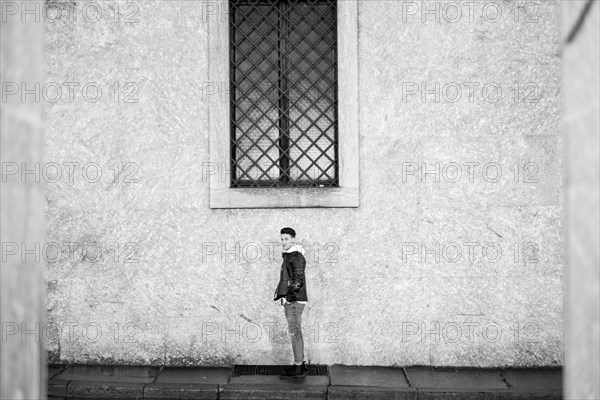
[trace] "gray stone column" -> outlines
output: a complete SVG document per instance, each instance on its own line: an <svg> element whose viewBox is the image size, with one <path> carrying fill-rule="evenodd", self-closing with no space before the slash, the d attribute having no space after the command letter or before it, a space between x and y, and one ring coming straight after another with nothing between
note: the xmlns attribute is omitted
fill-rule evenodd
<svg viewBox="0 0 600 400"><path fill-rule="evenodd" d="M42 329L46 322L44 299L46 283L44 259L41 254L45 238L45 200L43 183L40 176L34 174L20 175L23 167L32 170L42 162L43 137L42 120L42 104L36 84L43 86L44 67L43 46L44 21L34 14L24 15L20 9L22 2L0 0L0 38L1 44L0 67L1 95L0 102L0 160L2 165L1 198L1 234L2 256L0 271L2 337L0 341L0 397L4 399L38 399L46 397L46 383L47 377ZM22 100L21 93L22 88L34 91Z"/></svg>
<svg viewBox="0 0 600 400"><path fill-rule="evenodd" d="M599 230L599 84L599 4L597 0L590 2L578 1L562 1L562 24L565 43L563 50L563 83L564 99L563 132L566 150L565 154L566 178L566 218L565 229L567 252L567 261L565 337L565 398L570 399L600 399L599 339L600 335L599 322Z"/></svg>

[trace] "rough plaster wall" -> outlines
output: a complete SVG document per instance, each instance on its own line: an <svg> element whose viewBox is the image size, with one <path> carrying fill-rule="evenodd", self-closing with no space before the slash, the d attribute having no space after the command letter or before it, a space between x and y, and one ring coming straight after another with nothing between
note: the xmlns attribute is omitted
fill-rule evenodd
<svg viewBox="0 0 600 400"><path fill-rule="evenodd" d="M203 82L207 80L206 26L200 1L140 2L139 24L116 24L108 18L94 24L77 23L49 24L46 43L49 81L97 82L104 87L133 80L140 85L139 104L116 104L107 96L97 103L78 101L47 106L47 160L100 163L108 178L93 184L80 179L48 185L48 242L97 242L105 250L120 244L121 258L107 255L98 262L66 260L49 264L48 314L54 326L80 323L72 336L63 328L61 339L50 342L50 354L54 361L190 365L223 365L237 363L287 363L292 358L282 309L271 300L279 269L279 256L268 259L265 245L258 263L213 255L202 258L203 243L218 243L220 247L277 241L279 227L294 226L301 241L319 244L319 253L308 251L308 303L303 320L306 357L311 363L375 365L562 365L562 316L561 169L558 2L541 2L539 23L525 25L506 19L496 23L465 19L459 23L421 23L419 16L402 20L402 1L366 1L359 3L360 133L361 206L357 209L209 210L208 183L202 180L202 163L208 160L207 107L201 100ZM472 183L464 178L457 183L402 179L403 163L498 162L504 174L498 183L486 183L479 174ZM466 82L503 84L504 98L496 103L484 102L480 94L472 104L465 95L458 103L422 101L416 96L403 102L402 83ZM471 262L466 253L454 264L413 255L402 261L402 242L448 245L478 242L478 251ZM539 84L538 103L514 103L507 87L516 82ZM110 184L113 174L109 167L116 161L137 163L139 182ZM518 161L538 164L537 183L514 183L509 168ZM538 263L514 262L514 245L536 242ZM491 263L481 257L481 244L496 243L504 252L499 260ZM125 243L136 243L138 263L123 263ZM97 327L84 334L82 327L98 324L103 334L96 340ZM125 342L128 333L135 343Z"/></svg>

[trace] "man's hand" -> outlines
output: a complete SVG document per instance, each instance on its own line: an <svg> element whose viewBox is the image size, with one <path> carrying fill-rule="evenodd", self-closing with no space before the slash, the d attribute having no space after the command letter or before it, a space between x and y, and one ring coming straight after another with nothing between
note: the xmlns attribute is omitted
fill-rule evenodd
<svg viewBox="0 0 600 400"><path fill-rule="evenodd" d="M292 294L296 294L299 292L302 285L301 282L292 282L290 286L290 291Z"/></svg>

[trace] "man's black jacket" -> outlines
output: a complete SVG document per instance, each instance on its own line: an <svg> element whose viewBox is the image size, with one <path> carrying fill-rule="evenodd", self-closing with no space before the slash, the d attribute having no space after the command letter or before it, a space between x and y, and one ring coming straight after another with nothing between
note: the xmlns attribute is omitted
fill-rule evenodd
<svg viewBox="0 0 600 400"><path fill-rule="evenodd" d="M288 302L299 301L308 301L307 294L305 276L305 270L306 262L302 253L298 251L294 251L289 253L282 253L283 259L280 275L280 281L275 293L275 300L285 297Z"/></svg>

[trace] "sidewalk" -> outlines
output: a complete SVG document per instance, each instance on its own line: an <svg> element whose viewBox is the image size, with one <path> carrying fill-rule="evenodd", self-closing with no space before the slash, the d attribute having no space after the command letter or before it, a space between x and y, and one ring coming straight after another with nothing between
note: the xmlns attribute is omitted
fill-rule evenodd
<svg viewBox="0 0 600 400"><path fill-rule="evenodd" d="M234 375L234 368L179 368L123 366L49 365L48 399L59 399L119 398L124 399L142 398L165 399L326 399L467 399L471 400L488 399L562 399L562 369L495 369L408 367L401 368L344 366L338 365L321 368L328 373L319 377L312 365L308 376L302 380L284 380L275 375Z"/></svg>

